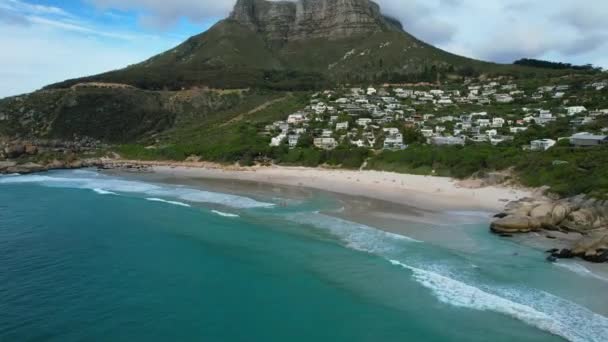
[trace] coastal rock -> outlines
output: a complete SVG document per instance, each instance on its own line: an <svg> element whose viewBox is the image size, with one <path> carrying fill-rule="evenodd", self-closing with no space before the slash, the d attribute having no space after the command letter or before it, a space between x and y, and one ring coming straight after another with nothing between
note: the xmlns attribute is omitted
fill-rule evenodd
<svg viewBox="0 0 608 342"><path fill-rule="evenodd" d="M579 231L584 231L592 229L602 223L598 221L598 218L592 209L588 208L584 208L573 212L569 214L566 218L562 223L562 227L563 226L570 230Z"/></svg>
<svg viewBox="0 0 608 342"><path fill-rule="evenodd" d="M12 159L18 158L25 154L26 152L26 146L22 144L12 144L4 148L4 154L5 154L7 158Z"/></svg>
<svg viewBox="0 0 608 342"><path fill-rule="evenodd" d="M0 161L0 173L3 173L17 165L17 163L13 161Z"/></svg>
<svg viewBox="0 0 608 342"><path fill-rule="evenodd" d="M545 234L546 238L557 240L560 235L569 236L565 241L563 236L559 239L563 245L564 240L571 248L554 249L550 251L552 258L572 258L577 257L592 262L608 262L608 202L595 199L581 195L565 199L539 202L532 199L525 199L508 204L506 212L509 216L497 215L489 228L497 235L527 233L543 229L555 231L549 234Z"/></svg>
<svg viewBox="0 0 608 342"><path fill-rule="evenodd" d="M553 226L555 223L553 216L553 212L555 205L552 203L544 203L534 208L530 211L529 216L540 221L541 225L546 226Z"/></svg>
<svg viewBox="0 0 608 342"><path fill-rule="evenodd" d="M26 174L40 172L45 171L48 169L44 166L36 163L27 163L23 164L19 164L14 166L7 169L7 173L13 173Z"/></svg>
<svg viewBox="0 0 608 342"><path fill-rule="evenodd" d="M579 257L589 262L598 263L604 263L608 262L608 229L601 229L593 232L587 236L583 237L579 241L575 243L572 249L563 249L558 252L554 252L550 255L556 258L570 258Z"/></svg>
<svg viewBox="0 0 608 342"><path fill-rule="evenodd" d="M491 230L496 233L503 234L521 233L525 233L537 230L541 228L541 223L538 219L526 216L515 216L511 215L497 220L493 222L491 226Z"/></svg>
<svg viewBox="0 0 608 342"><path fill-rule="evenodd" d="M552 218L553 224L558 224L562 222L570 213L574 209L569 204L565 203L559 203L554 206L551 214Z"/></svg>

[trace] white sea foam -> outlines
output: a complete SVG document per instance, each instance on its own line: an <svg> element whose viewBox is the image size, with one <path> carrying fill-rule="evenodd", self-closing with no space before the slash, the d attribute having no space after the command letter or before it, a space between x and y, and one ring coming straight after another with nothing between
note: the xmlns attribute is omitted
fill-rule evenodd
<svg viewBox="0 0 608 342"><path fill-rule="evenodd" d="M541 291L530 291L526 292L504 289L499 291L504 297L483 290L479 288L437 273L408 265L397 260L389 260L391 264L405 268L413 272L414 279L429 290L442 302L450 305L483 311L491 311L507 315L522 321L525 323L562 337L573 342L596 342L605 341L605 336L608 336L608 318L604 317L574 303Z"/></svg>
<svg viewBox="0 0 608 342"><path fill-rule="evenodd" d="M450 270L435 264L420 265L416 261L416 268L398 260L394 256L403 254L404 246L400 241L415 242L415 240L399 235L384 232L371 227L316 213L301 213L288 217L301 224L309 224L326 230L340 239L350 248L378 255L389 260L392 264L411 270L414 280L432 291L433 295L445 304L481 311L490 311L512 317L537 328L574 342L603 342L608 334L608 318L595 313L577 304L545 292L529 288L520 289L502 288L469 280L470 275L461 275L451 274Z"/></svg>
<svg viewBox="0 0 608 342"><path fill-rule="evenodd" d="M185 207L191 207L191 205L182 202L166 200L159 198L146 198L146 200L154 202L159 202L173 205Z"/></svg>
<svg viewBox="0 0 608 342"><path fill-rule="evenodd" d="M554 265L566 269L570 271L586 277L594 278L600 280L608 282L608 277L603 276L595 273L579 263L575 262L563 261L558 262L553 264Z"/></svg>
<svg viewBox="0 0 608 342"><path fill-rule="evenodd" d="M108 191L103 189L96 188L92 190L101 195L118 195L114 192Z"/></svg>
<svg viewBox="0 0 608 342"><path fill-rule="evenodd" d="M348 247L361 251L372 253L379 253L391 251L398 246L394 245L396 241L416 242L422 242L403 235L391 233L361 224L330 216L315 212L313 213L300 213L286 216L287 218L297 223L311 225L325 230L329 232L346 243Z"/></svg>
<svg viewBox="0 0 608 342"><path fill-rule="evenodd" d="M165 197L178 199L190 202L218 204L238 208L254 208L271 207L275 204L261 202L250 198L227 194L211 192L191 188L163 185L159 185L138 181L130 181L106 176L90 171L68 171L68 172L49 174L51 175L28 175L12 177L4 177L0 178L0 184L18 184L35 183L45 186L54 187L88 189L102 189L106 191L118 193L132 193L157 198Z"/></svg>
<svg viewBox="0 0 608 342"><path fill-rule="evenodd" d="M240 216L236 214L227 213L216 210L212 210L212 213L216 214L220 216L232 218L236 218Z"/></svg>

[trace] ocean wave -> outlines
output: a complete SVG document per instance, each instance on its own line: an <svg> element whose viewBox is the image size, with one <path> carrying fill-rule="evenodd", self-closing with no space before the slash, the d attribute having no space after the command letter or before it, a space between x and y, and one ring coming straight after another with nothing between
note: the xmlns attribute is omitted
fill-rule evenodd
<svg viewBox="0 0 608 342"><path fill-rule="evenodd" d="M95 188L96 189L91 189L96 193L102 195L117 195L117 193L109 191L103 189Z"/></svg>
<svg viewBox="0 0 608 342"><path fill-rule="evenodd" d="M82 170L78 171L69 171L61 173L55 173L47 175L27 175L12 177L6 177L0 178L0 184L22 184L33 183L51 187L87 189L93 190L100 189L106 191L118 193L128 193L141 194L148 197L159 198L163 197L180 199L188 202L218 204L238 208L264 208L273 207L274 204L257 201L251 198L228 194L211 192L207 191L184 187L152 184L140 181L133 181L105 176L91 171Z"/></svg>
<svg viewBox="0 0 608 342"><path fill-rule="evenodd" d="M236 214L227 213L216 210L212 210L212 213L216 214L220 216L232 218L236 218L240 216Z"/></svg>
<svg viewBox="0 0 608 342"><path fill-rule="evenodd" d="M159 198L146 198L146 200L154 202L158 202L165 203L178 206L187 207L191 207L191 205L182 202L166 200Z"/></svg>
<svg viewBox="0 0 608 342"><path fill-rule="evenodd" d="M361 251L372 253L379 253L391 251L399 247L394 243L397 241L420 243L421 241L402 235L392 233L361 224L330 216L316 212L312 213L300 213L291 215L287 215L287 218L297 223L302 224L309 225L326 230L347 244L348 247Z"/></svg>
<svg viewBox="0 0 608 342"><path fill-rule="evenodd" d="M593 272L584 266L576 262L564 262L562 261L552 264L583 276L592 278L608 282L608 278L597 274Z"/></svg>
<svg viewBox="0 0 608 342"><path fill-rule="evenodd" d="M423 286L431 290L435 297L441 302L454 306L483 311L491 311L515 318L527 324L574 342L597 342L604 341L608 333L608 318L604 317L576 304L542 291L531 291L525 292L506 289L501 289L500 292L504 297L440 274L408 265L397 260L388 260L392 264L410 270L413 274L414 279Z"/></svg>

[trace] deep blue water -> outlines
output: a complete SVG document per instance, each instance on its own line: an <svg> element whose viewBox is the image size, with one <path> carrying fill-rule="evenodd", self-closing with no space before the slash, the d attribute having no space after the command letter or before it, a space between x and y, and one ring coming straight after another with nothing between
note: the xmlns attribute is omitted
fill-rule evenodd
<svg viewBox="0 0 608 342"><path fill-rule="evenodd" d="M321 196L302 202L290 202L288 207L273 205L273 199L236 196L190 188L130 181L78 170L41 175L0 177L0 341L170 341L565 341L607 341L608 319L597 313L608 306L608 297L596 293L608 293L608 282L565 267L544 264L541 252L490 236L484 223L432 227L440 237L443 229L456 230L468 244L453 244L442 239L415 241L317 212L332 207L331 199Z"/></svg>

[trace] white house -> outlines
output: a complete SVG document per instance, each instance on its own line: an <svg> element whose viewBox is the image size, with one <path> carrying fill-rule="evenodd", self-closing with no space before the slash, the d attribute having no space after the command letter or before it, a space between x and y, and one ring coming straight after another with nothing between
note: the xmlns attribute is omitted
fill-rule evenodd
<svg viewBox="0 0 608 342"><path fill-rule="evenodd" d="M511 127L510 130L510 132L514 134L526 131L529 128L525 127Z"/></svg>
<svg viewBox="0 0 608 342"><path fill-rule="evenodd" d="M377 91L375 88L371 87L369 87L366 92L368 96L376 95Z"/></svg>
<svg viewBox="0 0 608 342"><path fill-rule="evenodd" d="M348 130L349 126L349 122L345 121L347 122L341 122L336 124L336 130Z"/></svg>
<svg viewBox="0 0 608 342"><path fill-rule="evenodd" d="M313 142L316 147L321 149L330 150L336 148L338 144L334 138L325 138L321 137L323 138L315 138Z"/></svg>
<svg viewBox="0 0 608 342"><path fill-rule="evenodd" d="M507 94L497 94L496 93L495 98L498 103L510 103L514 101L514 99L511 95Z"/></svg>
<svg viewBox="0 0 608 342"><path fill-rule="evenodd" d="M479 119L478 118L477 123L478 126L483 128L488 127L491 125L489 119Z"/></svg>
<svg viewBox="0 0 608 342"><path fill-rule="evenodd" d="M533 151L545 151L552 147L556 144L556 141L551 139L539 139L541 140L537 140L531 141L530 145L530 149Z"/></svg>
<svg viewBox="0 0 608 342"><path fill-rule="evenodd" d="M287 136L285 133L282 133L277 136L272 138L271 141L270 146L272 147L276 147L280 146Z"/></svg>
<svg viewBox="0 0 608 342"><path fill-rule="evenodd" d="M320 102L313 106L313 110L318 114L323 114L327 110L327 106L322 102Z"/></svg>
<svg viewBox="0 0 608 342"><path fill-rule="evenodd" d="M503 118L497 117L492 119L492 127L495 128L501 128L505 124L505 120Z"/></svg>
<svg viewBox="0 0 608 342"><path fill-rule="evenodd" d="M287 122L288 124L292 124L296 125L299 124L304 123L306 118L304 114L300 113L296 113L288 116Z"/></svg>
<svg viewBox="0 0 608 342"><path fill-rule="evenodd" d="M420 131L423 136L427 138L433 137L434 133L433 129L421 129Z"/></svg>
<svg viewBox="0 0 608 342"><path fill-rule="evenodd" d="M431 137L431 142L433 145L444 146L460 145L463 146L465 145L465 138L459 137Z"/></svg>
<svg viewBox="0 0 608 342"><path fill-rule="evenodd" d="M370 118L361 118L356 121L357 125L365 127L366 126L372 123L372 119Z"/></svg>
<svg viewBox="0 0 608 342"><path fill-rule="evenodd" d="M290 148L295 148L297 145L300 138L300 135L298 134L292 134L288 136L288 143Z"/></svg>
<svg viewBox="0 0 608 342"><path fill-rule="evenodd" d="M569 116L571 116L587 111L586 107L582 106L572 106L566 108Z"/></svg>
<svg viewBox="0 0 608 342"><path fill-rule="evenodd" d="M384 149L391 149L393 150L402 149L405 147L403 143L403 137L401 133L396 133L398 134L390 134L385 138L384 143Z"/></svg>
<svg viewBox="0 0 608 342"><path fill-rule="evenodd" d="M399 129L397 128L384 128L383 130L386 134L391 135L395 135L400 133Z"/></svg>
<svg viewBox="0 0 608 342"><path fill-rule="evenodd" d="M446 97L444 97L440 99L437 102L437 104L447 105L449 104L453 104L453 102L450 98Z"/></svg>

